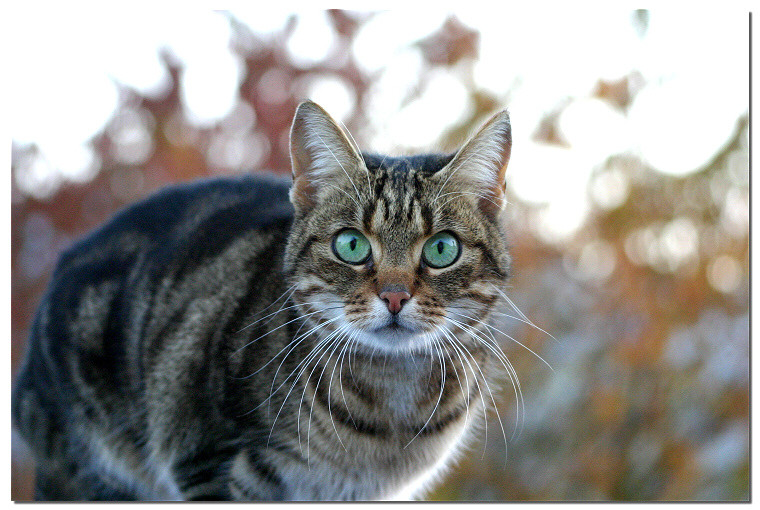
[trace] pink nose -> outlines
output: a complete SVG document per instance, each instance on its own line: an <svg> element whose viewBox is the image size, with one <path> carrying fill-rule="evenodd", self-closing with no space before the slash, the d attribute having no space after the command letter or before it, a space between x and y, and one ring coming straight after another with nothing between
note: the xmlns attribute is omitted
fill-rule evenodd
<svg viewBox="0 0 760 510"><path fill-rule="evenodd" d="M406 302L412 297L407 291L385 291L379 294L380 299L386 302L389 311L393 314L397 314L402 308L405 302Z"/></svg>

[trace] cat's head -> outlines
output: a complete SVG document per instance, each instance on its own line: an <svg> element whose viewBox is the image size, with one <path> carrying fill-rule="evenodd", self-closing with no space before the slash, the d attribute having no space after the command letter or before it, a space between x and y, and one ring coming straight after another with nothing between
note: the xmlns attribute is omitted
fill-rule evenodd
<svg viewBox="0 0 760 510"><path fill-rule="evenodd" d="M393 353L423 350L438 341L444 341L485 318L499 296L499 288L507 275L510 261L498 217L505 203L505 172L511 149L510 121L506 110L495 115L456 153L448 156L435 155L400 158L362 155L353 140L322 108L310 101L300 105L293 121L290 144L293 178L290 194L296 213L285 256L285 267L295 287L292 297L322 336L355 340L358 345Z"/></svg>

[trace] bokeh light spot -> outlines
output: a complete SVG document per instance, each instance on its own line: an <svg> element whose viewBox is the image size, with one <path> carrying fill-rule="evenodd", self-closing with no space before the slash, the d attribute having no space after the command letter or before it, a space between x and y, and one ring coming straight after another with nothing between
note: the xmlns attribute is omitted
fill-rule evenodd
<svg viewBox="0 0 760 510"><path fill-rule="evenodd" d="M319 76L311 76L306 83L304 97L307 97L319 104L328 111L333 118L341 122L345 122L354 110L354 106L356 99L355 93L343 79L332 76Z"/></svg>
<svg viewBox="0 0 760 510"><path fill-rule="evenodd" d="M326 11L308 11L298 15L295 29L288 40L287 47L291 58L297 66L306 67L326 59L335 42L335 38Z"/></svg>
<svg viewBox="0 0 760 510"><path fill-rule="evenodd" d="M737 290L742 282L743 273L742 268L738 261L733 257L729 255L720 255L711 261L707 269L707 275L708 281L712 287L720 292L728 294Z"/></svg>

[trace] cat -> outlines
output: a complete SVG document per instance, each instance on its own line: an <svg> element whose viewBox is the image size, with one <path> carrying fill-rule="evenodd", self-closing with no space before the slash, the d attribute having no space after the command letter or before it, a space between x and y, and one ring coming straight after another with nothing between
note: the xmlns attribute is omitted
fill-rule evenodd
<svg viewBox="0 0 760 510"><path fill-rule="evenodd" d="M361 153L352 137L317 104L307 100L298 107L291 128L292 181L269 175L214 178L167 188L129 208L63 253L32 324L28 350L12 394L13 422L33 449L37 464L36 500L375 500L420 498L461 453L485 419L494 381L508 365L488 322L502 302L511 262L499 214L505 207L505 173L511 150L511 128L507 110L497 113L455 153L395 157Z"/></svg>

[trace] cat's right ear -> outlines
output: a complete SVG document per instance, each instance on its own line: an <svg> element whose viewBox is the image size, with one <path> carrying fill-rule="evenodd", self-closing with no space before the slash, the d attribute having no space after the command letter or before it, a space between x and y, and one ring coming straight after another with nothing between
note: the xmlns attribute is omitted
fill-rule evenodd
<svg viewBox="0 0 760 510"><path fill-rule="evenodd" d="M492 216L498 214L506 205L505 175L511 152L511 124L508 112L504 110L494 115L457 153L449 164L435 175L442 181L439 191L450 191L443 189L448 185L467 190L470 195L480 197L477 204L482 211Z"/></svg>
<svg viewBox="0 0 760 510"><path fill-rule="evenodd" d="M350 175L365 165L357 147L351 142L346 134L322 107L311 101L305 101L299 105L295 114L290 135L290 149L293 183L290 192L290 199L296 209L308 210L318 202L325 185L336 180L351 179Z"/></svg>

